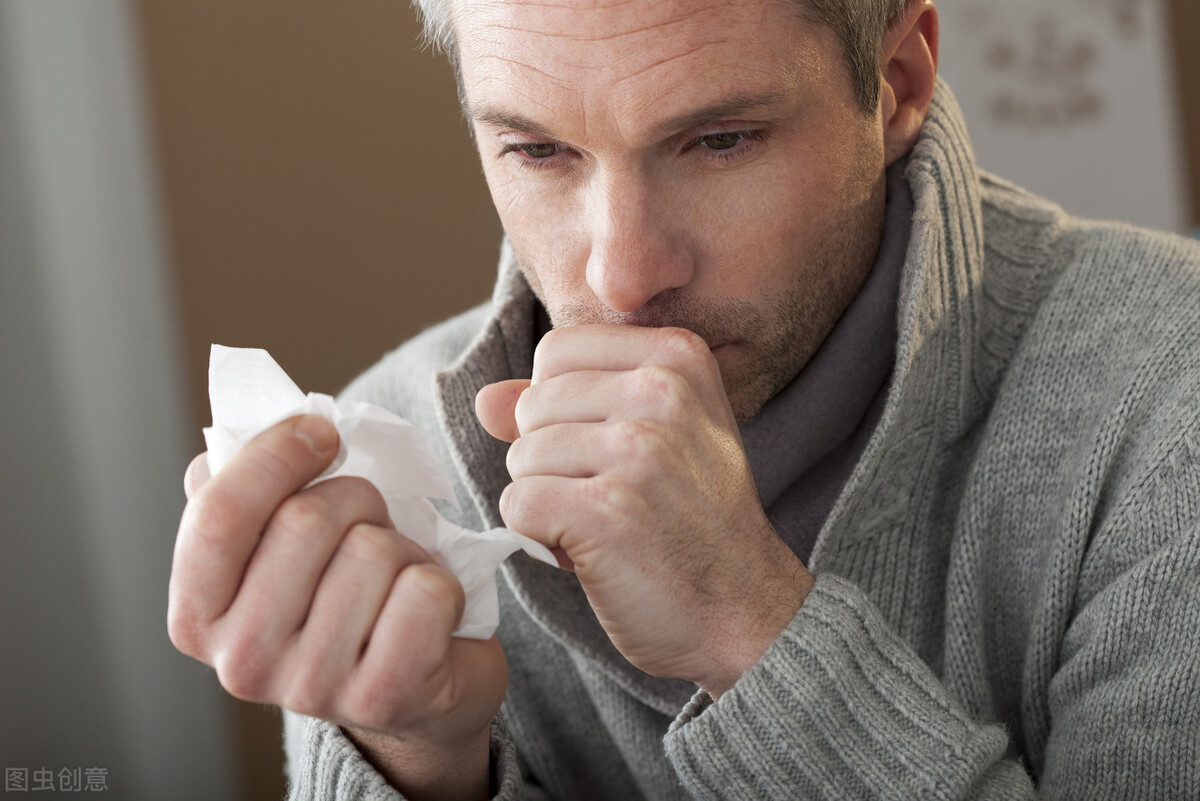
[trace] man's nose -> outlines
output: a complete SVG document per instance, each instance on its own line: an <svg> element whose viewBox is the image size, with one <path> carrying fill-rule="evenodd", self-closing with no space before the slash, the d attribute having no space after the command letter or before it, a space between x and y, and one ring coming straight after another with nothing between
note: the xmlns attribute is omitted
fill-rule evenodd
<svg viewBox="0 0 1200 801"><path fill-rule="evenodd" d="M676 229L669 200L643 177L634 174L609 176L594 187L589 202L590 251L586 271L588 285L599 300L612 310L623 313L636 311L661 292L686 285L693 277L694 263L682 232Z"/></svg>

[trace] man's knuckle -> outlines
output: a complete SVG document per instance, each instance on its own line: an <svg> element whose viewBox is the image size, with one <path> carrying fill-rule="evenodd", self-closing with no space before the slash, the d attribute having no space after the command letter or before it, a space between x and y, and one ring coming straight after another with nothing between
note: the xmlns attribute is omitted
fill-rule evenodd
<svg viewBox="0 0 1200 801"><path fill-rule="evenodd" d="M332 511L328 502L318 493L301 493L291 497L278 507L268 524L268 528L285 536L292 537L305 537L324 528L331 517Z"/></svg>
<svg viewBox="0 0 1200 801"><path fill-rule="evenodd" d="M378 488L370 481L364 478L355 476L342 476L323 483L328 484L339 502L353 505L355 509L369 510L375 513L382 511L386 514L386 501Z"/></svg>
<svg viewBox="0 0 1200 801"><path fill-rule="evenodd" d="M360 523L351 527L344 536L341 548L346 554L370 563L384 565L399 563L401 556L402 548L393 532L368 524Z"/></svg>
<svg viewBox="0 0 1200 801"><path fill-rule="evenodd" d="M704 339L691 330L675 327L662 328L663 347L670 352L674 353L687 360L702 358L710 354L708 347Z"/></svg>
<svg viewBox="0 0 1200 801"><path fill-rule="evenodd" d="M629 468L635 468L644 461L655 456L662 446L663 438L660 426L652 421L643 419L630 419L614 422L615 457Z"/></svg>
<svg viewBox="0 0 1200 801"><path fill-rule="evenodd" d="M217 487L209 487L206 491L198 493L185 507L180 526L180 532L189 546L204 552L223 548L230 537L237 533L240 514L233 500Z"/></svg>
<svg viewBox="0 0 1200 801"><path fill-rule="evenodd" d="M632 460L636 460L640 454L642 443L643 426L638 420L622 420L613 424L612 446L614 451L613 455L618 462L627 464Z"/></svg>
<svg viewBox="0 0 1200 801"><path fill-rule="evenodd" d="M241 640L231 644L217 653L213 661L213 666L221 684L231 695L242 700L254 702L269 702L268 692L270 684L270 672L267 662L254 644Z"/></svg>
<svg viewBox="0 0 1200 801"><path fill-rule="evenodd" d="M691 390L683 376L676 371L665 367L657 367L652 372L656 398L660 408L668 419L673 419L689 407L691 398Z"/></svg>
<svg viewBox="0 0 1200 801"><path fill-rule="evenodd" d="M545 351L554 349L557 345L558 340L568 333L565 329L559 328L552 328L543 335L539 341L535 349L535 355L540 353L544 356Z"/></svg>
<svg viewBox="0 0 1200 801"><path fill-rule="evenodd" d="M280 705L295 712L312 717L326 718L331 716L333 695L330 686L321 675L316 664L311 661L307 664L299 666L289 680L280 700Z"/></svg>
<svg viewBox="0 0 1200 801"><path fill-rule="evenodd" d="M564 336L564 329L552 329L543 335L535 347L533 363L537 365L547 360L557 346L558 340Z"/></svg>
<svg viewBox="0 0 1200 801"><path fill-rule="evenodd" d="M185 471L184 478L184 484L185 494L189 499L199 491L210 478L207 466L207 453L201 453L192 459Z"/></svg>
<svg viewBox="0 0 1200 801"><path fill-rule="evenodd" d="M461 583L451 573L432 563L418 563L405 568L397 579L396 588L415 609L421 610L421 616L429 620L445 619L454 622L461 616L465 603L465 595ZM431 635L436 629L426 630Z"/></svg>
<svg viewBox="0 0 1200 801"><path fill-rule="evenodd" d="M182 653L195 658L201 658L203 654L204 628L194 604L185 597L172 599L168 606L167 627L169 639L173 646Z"/></svg>
<svg viewBox="0 0 1200 801"><path fill-rule="evenodd" d="M168 638L174 648L185 655L195 656L195 644L196 640L193 632L188 625L180 622L169 612L168 616L167 627Z"/></svg>
<svg viewBox="0 0 1200 801"><path fill-rule="evenodd" d="M646 408L656 410L656 416L666 420L674 419L689 407L691 399L691 390L686 381L678 371L663 365L653 365L640 368L634 372L631 379L634 383L630 393L639 398Z"/></svg>
<svg viewBox="0 0 1200 801"><path fill-rule="evenodd" d="M404 592L426 603L441 605L454 602L456 594L456 586L461 594L461 585L450 573L431 563L418 563L410 566L403 571L399 580Z"/></svg>
<svg viewBox="0 0 1200 801"><path fill-rule="evenodd" d="M505 460L506 464L506 468L511 476L515 478L519 476L522 470L523 464L522 458L525 450L525 438L522 437L513 442L508 449Z"/></svg>
<svg viewBox="0 0 1200 801"><path fill-rule="evenodd" d="M510 528L521 530L523 521L524 505L524 497L519 488L519 482L513 481L502 492L498 503L498 507L502 518Z"/></svg>
<svg viewBox="0 0 1200 801"><path fill-rule="evenodd" d="M541 391L542 384L538 384L529 386L518 395L513 407L513 415L518 425L519 429L524 430L522 424L528 421L532 411L536 406L537 399Z"/></svg>
<svg viewBox="0 0 1200 801"><path fill-rule="evenodd" d="M629 485L626 481L611 475L600 475L586 483L588 497L591 503L590 508L596 509L600 514L605 515L628 508L631 502L633 494Z"/></svg>

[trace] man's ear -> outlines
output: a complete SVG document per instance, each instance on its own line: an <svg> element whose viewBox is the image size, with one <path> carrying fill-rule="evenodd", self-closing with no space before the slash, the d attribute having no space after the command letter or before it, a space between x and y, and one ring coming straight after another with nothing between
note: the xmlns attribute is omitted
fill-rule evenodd
<svg viewBox="0 0 1200 801"><path fill-rule="evenodd" d="M936 82L939 26L938 12L933 0L914 0L883 36L881 47L881 103L886 165L890 165L909 151L916 140L930 104Z"/></svg>

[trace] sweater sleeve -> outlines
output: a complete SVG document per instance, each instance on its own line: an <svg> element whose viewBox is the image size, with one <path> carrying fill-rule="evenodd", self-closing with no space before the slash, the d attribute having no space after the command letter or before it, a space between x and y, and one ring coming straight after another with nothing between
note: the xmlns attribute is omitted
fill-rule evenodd
<svg viewBox="0 0 1200 801"><path fill-rule="evenodd" d="M1003 761L1007 739L1002 727L975 723L948 696L935 675L886 624L877 610L854 584L833 576L821 575L790 625L755 666L715 704L704 694L697 695L672 726L666 738L667 753L683 783L696 799L814 798L964 798L977 788L977 797L1023 798L1032 796L1031 782L1018 763Z"/></svg>
<svg viewBox="0 0 1200 801"><path fill-rule="evenodd" d="M376 770L337 725L330 722L297 714L285 709L283 713L287 773L289 781L288 801L334 801L338 799L369 801L403 801L404 797ZM491 760L495 801L520 801L525 797L515 749L501 718L497 717L491 728Z"/></svg>
<svg viewBox="0 0 1200 801"><path fill-rule="evenodd" d="M875 607L854 584L832 576L821 576L803 607L763 659L717 702L698 694L673 724L665 740L667 753L683 783L695 799L810 798L1078 799L1117 798L1190 799L1200 797L1200 639L1200 531L1193 529L1123 568L1081 604L1062 640L1059 667L1049 685L1050 728L1037 789L1020 761L1005 758L1009 740L1003 727L972 720L918 656L889 628Z"/></svg>

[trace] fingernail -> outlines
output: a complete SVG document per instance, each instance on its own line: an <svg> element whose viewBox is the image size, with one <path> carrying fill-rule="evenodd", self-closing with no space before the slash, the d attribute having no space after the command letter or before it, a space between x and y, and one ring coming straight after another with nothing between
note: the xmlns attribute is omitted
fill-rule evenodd
<svg viewBox="0 0 1200 801"><path fill-rule="evenodd" d="M337 434L335 428L324 418L314 415L305 415L298 420L295 430L296 436L307 444L315 454L324 454L335 448L337 441Z"/></svg>

